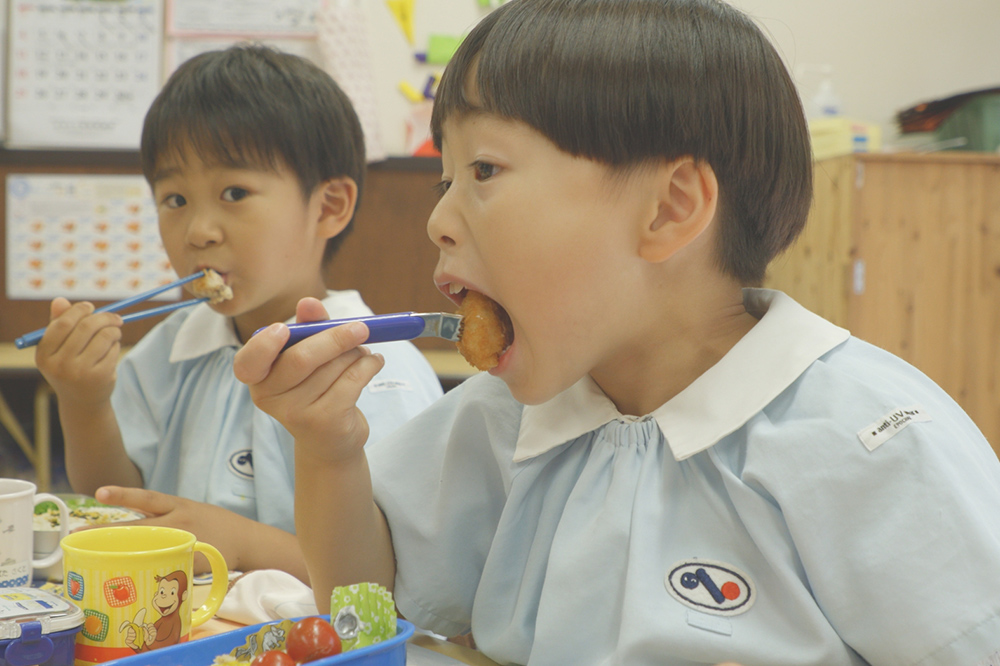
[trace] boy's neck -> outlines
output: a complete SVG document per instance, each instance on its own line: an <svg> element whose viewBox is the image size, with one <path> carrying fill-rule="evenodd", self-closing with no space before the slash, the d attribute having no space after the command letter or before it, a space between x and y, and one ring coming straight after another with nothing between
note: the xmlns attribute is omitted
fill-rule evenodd
<svg viewBox="0 0 1000 666"><path fill-rule="evenodd" d="M294 294L251 311L235 315L229 318L235 334L241 344L245 344L255 331L261 328L277 322L286 322L295 318L297 305L302 298L311 297L321 301L327 297L329 290L321 278L307 289L296 290Z"/></svg>
<svg viewBox="0 0 1000 666"><path fill-rule="evenodd" d="M639 416L651 413L677 395L724 357L735 344L756 324L757 320L745 310L740 287L713 296L700 292L705 300L697 307L684 307L675 300L666 308L661 308L663 315L646 322L642 335L633 339L628 351L603 368L595 368L590 375L614 403L621 414Z"/></svg>

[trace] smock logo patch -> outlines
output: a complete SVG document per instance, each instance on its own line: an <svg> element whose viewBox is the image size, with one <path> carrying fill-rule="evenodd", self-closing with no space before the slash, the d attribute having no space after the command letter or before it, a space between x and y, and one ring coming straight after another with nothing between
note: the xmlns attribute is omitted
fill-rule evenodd
<svg viewBox="0 0 1000 666"><path fill-rule="evenodd" d="M718 615L737 615L746 612L755 602L756 594L753 583L746 574L730 565L709 560L691 559L674 564L665 579L665 585L670 594L687 607L703 612Z"/></svg>
<svg viewBox="0 0 1000 666"><path fill-rule="evenodd" d="M252 452L249 448L235 452L231 455L228 461L229 470L239 477L245 479L254 479Z"/></svg>

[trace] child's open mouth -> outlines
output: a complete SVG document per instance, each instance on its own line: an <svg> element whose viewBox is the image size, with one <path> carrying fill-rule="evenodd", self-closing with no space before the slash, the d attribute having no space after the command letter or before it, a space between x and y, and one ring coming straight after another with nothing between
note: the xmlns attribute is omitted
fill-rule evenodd
<svg viewBox="0 0 1000 666"><path fill-rule="evenodd" d="M497 366L500 358L513 342L514 336L512 323L508 314L497 302L479 292L462 289L459 313L463 317L461 327L458 349L464 358L472 365L480 370L489 370Z"/></svg>

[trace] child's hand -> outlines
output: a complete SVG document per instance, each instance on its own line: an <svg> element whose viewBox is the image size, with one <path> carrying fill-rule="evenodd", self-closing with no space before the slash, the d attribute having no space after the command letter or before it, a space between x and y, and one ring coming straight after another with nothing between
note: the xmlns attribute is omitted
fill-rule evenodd
<svg viewBox="0 0 1000 666"><path fill-rule="evenodd" d="M98 403L109 400L114 385L120 352L122 319L118 314L107 312L94 314L94 306L87 301L71 305L66 298L55 298L50 307L50 322L44 335L36 349L35 360L39 370L58 395L61 403Z"/></svg>
<svg viewBox="0 0 1000 666"><path fill-rule="evenodd" d="M367 326L356 322L332 328L310 337L281 352L290 332L284 324L274 324L249 340L235 356L234 369L237 378L248 385L254 403L285 426L297 442L296 455L306 454L321 462L332 463L360 454L368 435L368 424L356 404L362 390L382 368L385 359L360 345L368 336ZM300 301L297 310L297 322L323 320L328 316L318 300L307 298Z"/></svg>
<svg viewBox="0 0 1000 666"><path fill-rule="evenodd" d="M219 550L230 569L237 569L244 549L240 542L239 521L250 521L220 507L149 490L114 486L104 486L95 491L95 499L105 504L127 508L146 514L147 518L121 524L159 526L180 529L190 532L199 540L209 543ZM210 571L207 559L200 555L196 560L194 570L198 573Z"/></svg>
<svg viewBox="0 0 1000 666"><path fill-rule="evenodd" d="M129 508L147 514L147 518L130 522L126 524L172 527L190 532L199 540L212 545L219 550L230 570L248 571L257 569L272 568L284 570L307 582L308 576L295 536L284 531L255 521L218 506L144 489L113 486L105 486L96 491L95 498L102 503ZM196 552L194 571L198 573L210 572L208 559Z"/></svg>

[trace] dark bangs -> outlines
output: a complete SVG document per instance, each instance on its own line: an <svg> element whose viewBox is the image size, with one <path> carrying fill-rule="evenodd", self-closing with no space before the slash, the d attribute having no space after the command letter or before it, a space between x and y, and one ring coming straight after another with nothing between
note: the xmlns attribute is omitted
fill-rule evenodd
<svg viewBox="0 0 1000 666"><path fill-rule="evenodd" d="M760 282L768 262L794 239L804 223L811 196L811 157L804 115L794 86L773 46L747 16L718 0L514 0L493 11L474 28L446 69L439 87L432 122L434 140L440 149L443 121L471 109L464 91L469 76L474 70L481 110L528 124L569 154L592 159L617 169L688 156L711 165L720 183L722 209L719 257L722 268L745 284Z"/></svg>
<svg viewBox="0 0 1000 666"><path fill-rule="evenodd" d="M201 54L183 63L171 77L147 113L142 136L141 152L143 173L150 182L162 157L190 147L204 162L240 168L249 167L276 170L282 163L297 175L305 197L320 183L332 177L349 176L362 188L365 171L364 145L360 124L348 98L322 69L303 59L260 46L240 45L226 50Z"/></svg>

